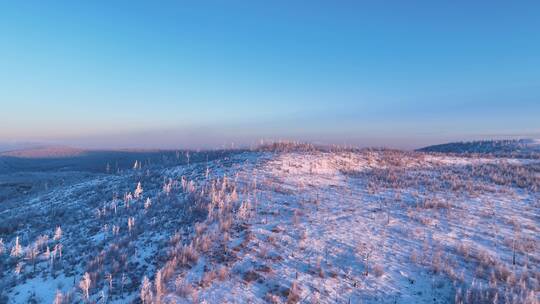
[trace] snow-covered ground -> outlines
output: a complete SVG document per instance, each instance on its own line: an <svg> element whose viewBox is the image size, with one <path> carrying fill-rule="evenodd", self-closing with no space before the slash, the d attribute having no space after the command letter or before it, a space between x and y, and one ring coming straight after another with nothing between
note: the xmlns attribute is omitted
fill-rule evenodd
<svg viewBox="0 0 540 304"><path fill-rule="evenodd" d="M314 150L299 152L244 152L212 161L181 166L135 170L118 175L100 177L48 193L21 204L21 212L30 216L27 222L5 236L1 259L3 299L9 303L21 303L33 298L35 302L51 303L56 298L63 302L231 303L538 303L540 299L540 161L527 159L483 158L382 150L338 151L332 152ZM18 235L22 246L20 256L11 254ZM57 225L63 230L62 237L54 238ZM60 243L63 256L51 253ZM17 217L18 211L4 210Z"/></svg>

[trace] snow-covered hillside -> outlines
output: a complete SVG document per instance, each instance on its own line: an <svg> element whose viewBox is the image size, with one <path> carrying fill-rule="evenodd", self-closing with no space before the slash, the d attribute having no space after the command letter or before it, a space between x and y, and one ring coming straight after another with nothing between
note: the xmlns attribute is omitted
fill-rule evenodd
<svg viewBox="0 0 540 304"><path fill-rule="evenodd" d="M13 223L0 232L1 301L12 303L52 303L90 302L111 303L141 302L149 303L539 303L540 292L540 162L536 160L468 157L381 150L327 150L310 149L268 150L235 153L212 161L179 166L145 167L119 174L97 176L71 186L57 188L10 208L0 206L0 220Z"/></svg>

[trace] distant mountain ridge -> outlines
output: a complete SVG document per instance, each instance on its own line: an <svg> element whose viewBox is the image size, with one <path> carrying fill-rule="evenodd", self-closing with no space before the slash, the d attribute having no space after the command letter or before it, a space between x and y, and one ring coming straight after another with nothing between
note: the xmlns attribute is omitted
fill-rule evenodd
<svg viewBox="0 0 540 304"><path fill-rule="evenodd" d="M529 156L532 154L536 154L540 155L540 139L508 139L506 140L485 140L465 142L455 142L424 147L416 151L429 152L452 153L465 154L469 153L472 154L491 154L498 155L521 156Z"/></svg>

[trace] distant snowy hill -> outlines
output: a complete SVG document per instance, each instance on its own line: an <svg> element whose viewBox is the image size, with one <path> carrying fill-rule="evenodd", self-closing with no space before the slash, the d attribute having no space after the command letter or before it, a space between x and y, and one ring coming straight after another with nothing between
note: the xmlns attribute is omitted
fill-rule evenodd
<svg viewBox="0 0 540 304"><path fill-rule="evenodd" d="M540 140L536 139L517 139L515 140L489 140L465 142L456 142L430 146L419 149L418 151L429 152L454 153L467 153L490 154L516 156L530 156L536 154L540 154Z"/></svg>

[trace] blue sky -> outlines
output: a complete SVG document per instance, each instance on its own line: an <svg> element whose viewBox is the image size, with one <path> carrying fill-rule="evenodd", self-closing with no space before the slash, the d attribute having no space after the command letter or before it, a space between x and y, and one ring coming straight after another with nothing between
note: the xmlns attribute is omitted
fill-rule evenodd
<svg viewBox="0 0 540 304"><path fill-rule="evenodd" d="M33 141L62 143L91 147L189 147L252 143L260 139L290 139L361 145L379 145L408 148L451 140L517 136L540 136L540 2L501 1L124 1L6 1L0 3L0 141Z"/></svg>

